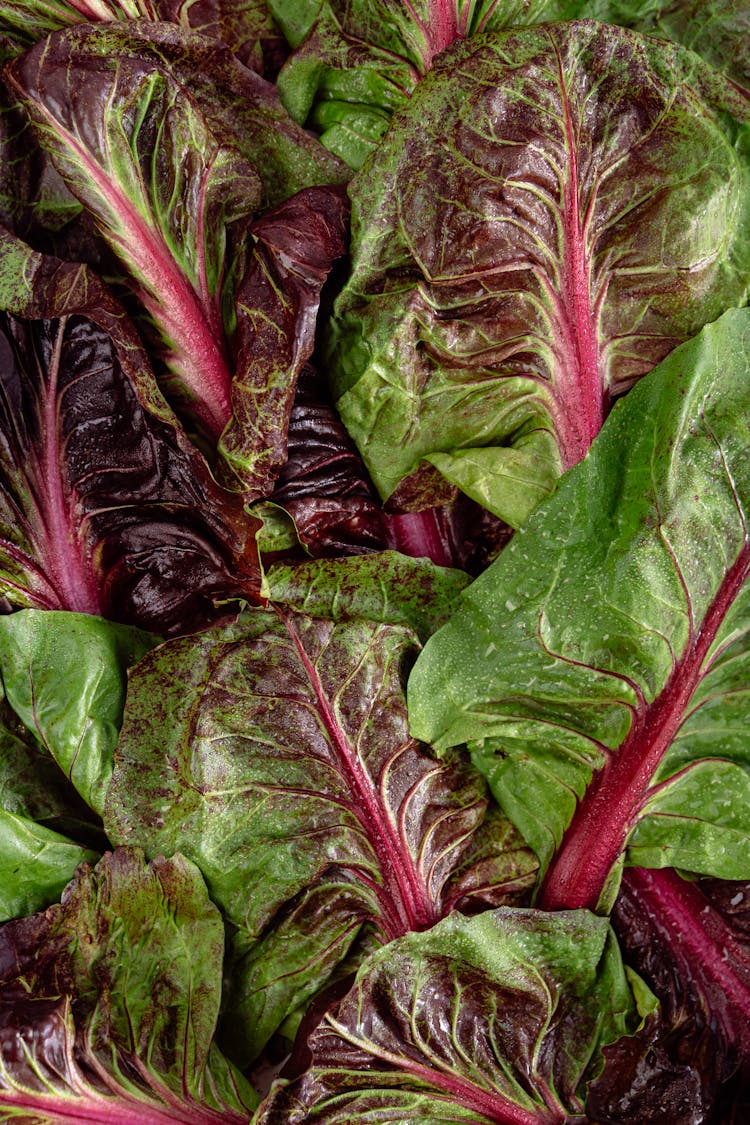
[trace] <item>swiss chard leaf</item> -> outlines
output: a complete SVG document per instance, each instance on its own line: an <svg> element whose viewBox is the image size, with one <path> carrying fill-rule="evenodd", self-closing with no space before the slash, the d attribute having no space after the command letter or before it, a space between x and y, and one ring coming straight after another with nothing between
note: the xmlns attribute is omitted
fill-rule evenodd
<svg viewBox="0 0 750 1125"><path fill-rule="evenodd" d="M333 178L333 170L317 159L313 141L284 118L271 87L243 69L221 44L185 33L168 24L83 25L50 37L12 65L9 80L29 112L41 142L72 192L92 213L103 236L122 261L157 328L167 371L162 383L168 400L215 446L229 424L221 447L248 492L262 491L245 460L256 460L269 444L278 471L275 428L285 433L297 373L311 352L319 292L334 257L342 252L343 208L340 196L322 189L304 194L256 222L248 251L243 250L251 217L270 196L283 199L305 183ZM279 383L285 391L279 420ZM279 140L269 152L269 134ZM237 341L226 338L237 327ZM228 119L232 108L240 120Z"/></svg>
<svg viewBox="0 0 750 1125"><path fill-rule="evenodd" d="M362 620L408 626L423 642L450 618L459 605L459 595L471 579L462 571L436 566L427 559L415 559L390 550L358 558L320 561L288 566L277 565L271 568L266 576L264 589L270 600L309 615L337 621Z"/></svg>
<svg viewBox="0 0 750 1125"><path fill-rule="evenodd" d="M607 1066L593 1086L587 1107L592 1117L606 1125L627 1125L634 1120L668 1120L676 1125L728 1125L746 1118L750 1094L748 1019L750 1015L750 924L748 884L707 880L688 882L672 871L653 871L635 868L627 870L613 913L613 924L626 960L646 979L661 999L661 1011L634 1036L606 1049Z"/></svg>
<svg viewBox="0 0 750 1125"><path fill-rule="evenodd" d="M502 804L540 856L544 873L539 902L549 908L607 903L626 847L634 864L679 867L724 878L747 878L750 872L750 762L746 738L750 542L746 519L750 498L750 311L735 309L678 349L617 408L585 462L567 475L557 493L516 537L493 565L463 594L463 608L427 645L412 674L409 693L412 733L443 748L473 739L474 759Z"/></svg>
<svg viewBox="0 0 750 1125"><path fill-rule="evenodd" d="M99 819L80 797L49 753L23 725L7 702L3 701L0 705L0 808L83 843L104 850L105 842Z"/></svg>
<svg viewBox="0 0 750 1125"><path fill-rule="evenodd" d="M311 1121L339 1125L356 1120L433 1125L456 1122L502 1125L556 1125L581 1120L587 1082L601 1066L599 1048L635 1027L639 1015L607 922L580 911L556 914L500 909L469 920L453 915L427 933L404 937L374 954L360 969L352 991L299 1040L296 1051L305 1070L296 1080L280 1079L258 1112L258 1125L281 1121L296 1125Z"/></svg>
<svg viewBox="0 0 750 1125"><path fill-rule="evenodd" d="M606 17L613 22L622 23L647 33L661 36L682 44L697 52L718 69L726 74L750 97L750 62L746 48L750 27L750 12L744 0L671 0L646 4L625 0L612 0Z"/></svg>
<svg viewBox="0 0 750 1125"><path fill-rule="evenodd" d="M37 254L9 235L0 235L0 306L12 311L0 316L0 433L0 587L13 605L74 610L124 620L162 634L191 627L217 616L221 602L257 591L260 575L253 535L257 522L246 516L237 497L217 486L202 455L189 443L158 390L139 341L101 282L84 267Z"/></svg>
<svg viewBox="0 0 750 1125"><path fill-rule="evenodd" d="M395 499L413 474L422 474L423 508L442 501L449 482L517 528L552 489L560 472L583 457L616 398L681 342L730 307L744 302L750 280L750 180L746 149L748 106L725 80L688 50L603 24L579 22L516 30L466 41L442 53L353 185L353 270L336 306L330 335L336 404L382 496ZM746 123L739 126L726 112L730 103Z"/></svg>
<svg viewBox="0 0 750 1125"><path fill-rule="evenodd" d="M7 810L0 804L0 922L19 917L43 909L57 900L81 863L95 861L100 857L97 853L31 819ZM0 1111L2 1108L2 1096L0 1092Z"/></svg>
<svg viewBox="0 0 750 1125"><path fill-rule="evenodd" d="M456 905L475 899L481 904L514 901L532 878L529 855L494 814L485 825L487 802L479 776L457 761L438 763L408 736L403 688L404 663L414 658L415 638L404 628L361 621L338 624L278 610L245 614L235 625L160 646L133 669L104 821L111 840L143 844L152 854L180 849L201 867L215 901L246 937L262 939L249 955L233 998L249 1055L259 1050L284 1017L324 984L364 924L374 927L382 940L430 926Z"/></svg>
<svg viewBox="0 0 750 1125"><path fill-rule="evenodd" d="M224 934L220 914L209 900L198 870L179 856L145 865L139 852L123 848L105 856L93 871L84 866L63 895L62 903L40 914L6 924L0 931L0 1114L48 1125L68 1120L135 1121L156 1125L189 1121L195 1125L246 1125L251 1115L252 1093L211 1042L219 1011Z"/></svg>
<svg viewBox="0 0 750 1125"><path fill-rule="evenodd" d="M101 815L111 775L114 751L122 718L125 696L127 668L153 647L156 639L140 631L85 614L27 610L0 618L0 669L6 698L27 729L33 732L87 804Z"/></svg>
<svg viewBox="0 0 750 1125"><path fill-rule="evenodd" d="M243 63L259 73L274 73L283 58L279 32L263 0L241 0L235 4L230 0L8 0L0 12L0 25L17 43L30 46L50 33L78 23L89 22L138 19L173 22L186 28L223 40Z"/></svg>
<svg viewBox="0 0 750 1125"><path fill-rule="evenodd" d="M506 2L464 3L454 0L416 0L408 5L391 0L271 0L271 6L290 43L295 49L278 78L282 99L295 119L318 128L323 144L357 170L379 144L393 112L406 102L439 53L455 41L488 32L561 20L594 19L633 28L680 43L694 50L727 75L744 91L750 91L750 72L747 59L748 12L744 0L679 0L669 2L630 0L510 0Z"/></svg>
<svg viewBox="0 0 750 1125"><path fill-rule="evenodd" d="M293 519L300 541L314 558L381 550L387 545L385 527L376 495L355 447L330 402L322 381L313 369L307 366L298 384L289 424L286 460L278 477L271 500L282 505Z"/></svg>

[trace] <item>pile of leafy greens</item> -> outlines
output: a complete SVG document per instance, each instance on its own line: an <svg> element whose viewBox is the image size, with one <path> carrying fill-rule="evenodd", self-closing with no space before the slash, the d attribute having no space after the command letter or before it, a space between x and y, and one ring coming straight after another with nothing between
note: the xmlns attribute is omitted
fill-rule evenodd
<svg viewBox="0 0 750 1125"><path fill-rule="evenodd" d="M492 1125L741 1125L750 1115L750 86L745 0L523 0L3 0L0 16L0 1122L291 1125L366 1122Z"/></svg>

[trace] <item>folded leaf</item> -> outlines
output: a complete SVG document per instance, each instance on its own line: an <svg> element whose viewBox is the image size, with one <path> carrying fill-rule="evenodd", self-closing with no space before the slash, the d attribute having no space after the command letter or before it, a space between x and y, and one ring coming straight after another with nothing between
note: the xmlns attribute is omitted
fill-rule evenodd
<svg viewBox="0 0 750 1125"><path fill-rule="evenodd" d="M555 1125L582 1120L587 1081L601 1066L599 1048L636 1026L639 1019L617 948L605 921L579 911L551 915L503 908L469 920L454 915L427 933L400 938L373 955L360 969L352 992L332 1007L296 1046L305 1072L294 1080L279 1080L258 1112L258 1125L281 1121L294 1125L315 1121L328 1125L364 1120L402 1125L418 1121L430 1125L459 1122L501 1125Z"/></svg>
<svg viewBox="0 0 750 1125"><path fill-rule="evenodd" d="M189 442L159 392L138 338L100 281L86 267L43 256L6 234L0 237L0 305L17 315L0 314L0 433L0 588L14 605L74 610L123 620L162 634L194 627L217 616L218 605L235 596L253 596L261 579L253 536L257 523L243 512L239 498L217 486L202 455Z"/></svg>
<svg viewBox="0 0 750 1125"><path fill-rule="evenodd" d="M383 498L397 494L414 474L433 474L419 482L425 508L449 496L447 481L517 528L553 488L560 473L584 456L616 397L724 309L744 303L750 281L750 183L745 137L750 103L691 51L603 24L576 22L508 31L456 45L440 56L353 185L352 273L335 307L330 346L336 404Z"/></svg>
<svg viewBox="0 0 750 1125"><path fill-rule="evenodd" d="M235 375L231 388L232 418L218 445L224 462L251 496L268 495L288 456L288 431L294 407L297 380L313 349L320 295L333 261L345 252L344 232L348 218L348 201L342 188L322 187L303 190L254 221L251 226L252 250L235 265L238 281L233 293L235 330L231 345Z"/></svg>
<svg viewBox="0 0 750 1125"><path fill-rule="evenodd" d="M106 845L99 819L79 796L51 755L23 725L7 702L0 703L0 809L29 820L87 846L102 852Z"/></svg>
<svg viewBox="0 0 750 1125"><path fill-rule="evenodd" d="M271 499L286 509L294 520L300 540L313 557L328 557L382 550L386 545L386 532L378 500L357 451L329 400L326 390L313 368L307 367L300 379L290 417L286 460L277 479Z"/></svg>
<svg viewBox="0 0 750 1125"><path fill-rule="evenodd" d="M679 867L725 878L750 878L750 763L746 738L750 542L746 522L750 498L750 310L734 310L678 349L617 408L585 462L567 475L557 493L507 547L495 564L462 595L463 608L427 645L412 674L409 691L412 733L443 748L473 739L475 760L500 802L541 857L544 874L538 902L549 908L606 903L611 898L624 850L632 845L631 863Z"/></svg>
<svg viewBox="0 0 750 1125"><path fill-rule="evenodd" d="M137 851L122 849L105 856L93 871L84 866L65 892L61 904L32 917L9 923L0 930L0 1114L9 1121L18 1118L43 1125L65 1121L142 1122L147 1125L175 1123L246 1125L250 1120L253 1097L243 1078L231 1068L212 1042L220 1003L223 925L194 866L178 856L144 865Z"/></svg>
<svg viewBox="0 0 750 1125"><path fill-rule="evenodd" d="M457 760L439 764L408 736L403 688L404 664L414 658L415 638L404 628L361 621L339 624L279 611L247 613L234 625L160 646L133 670L104 818L110 839L141 844L152 854L180 850L198 864L225 916L249 938L260 938L229 1004L244 1022L244 1044L250 1058L287 1015L325 983L364 923L375 928L382 940L429 927L453 907L473 898L483 905L515 900L531 877L529 856L503 822L483 826L487 804L480 777Z"/></svg>

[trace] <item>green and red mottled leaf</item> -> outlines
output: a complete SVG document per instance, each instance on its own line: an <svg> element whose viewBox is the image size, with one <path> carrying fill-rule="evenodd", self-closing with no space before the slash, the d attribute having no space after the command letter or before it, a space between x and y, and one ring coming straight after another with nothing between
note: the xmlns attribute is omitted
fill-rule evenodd
<svg viewBox="0 0 750 1125"><path fill-rule="evenodd" d="M375 928L382 940L430 926L455 906L515 901L533 879L529 853L520 848L505 821L486 817L487 803L480 777L460 761L437 762L408 736L403 685L406 663L413 659L416 643L409 629L363 621L338 624L276 609L245 614L232 626L166 644L143 659L131 675L123 725L104 819L110 839L146 846L150 854L180 850L200 866L215 901L245 935L263 940L252 950L245 978L234 987L231 1007L244 1022L244 1049L251 1058L286 1015L324 984L364 924Z"/></svg>
<svg viewBox="0 0 750 1125"><path fill-rule="evenodd" d="M234 4L229 0L8 0L0 12L0 26L18 46L30 46L50 33L78 23L140 19L154 22L167 21L221 40L227 44L240 61L258 73L273 77L286 54L280 34L263 0L242 0Z"/></svg>
<svg viewBox="0 0 750 1125"><path fill-rule="evenodd" d="M312 350L319 293L334 257L342 254L345 207L341 192L319 187L287 200L298 188L337 179L333 159L285 115L271 86L241 66L223 45L169 24L85 24L51 36L12 64L8 80L30 114L39 138L70 190L94 216L100 231L127 270L137 294L156 326L167 370L161 382L169 402L215 447L226 428L220 450L250 497L269 492L267 461L277 473L297 375ZM248 228L255 211L277 200L280 206Z"/></svg>
<svg viewBox="0 0 750 1125"><path fill-rule="evenodd" d="M586 460L566 476L558 491L462 597L462 609L428 643L413 672L408 692L412 733L443 748L471 739L476 763L543 863L539 904L551 909L611 903L625 852L630 863L654 868L673 866L721 878L746 879L750 876L750 762L746 737L750 541L746 515L750 501L750 310L733 310L676 351L617 408Z"/></svg>
<svg viewBox="0 0 750 1125"><path fill-rule="evenodd" d="M21 1119L43 1125L77 1120L155 1125L192 1122L196 1125L247 1125L252 1114L253 1092L222 1056L212 1041L219 1011L224 934L220 915L208 898L198 870L180 856L146 865L136 849L120 849L104 857L93 871L85 865L65 891L61 903L41 914L7 923L0 931L0 1115L7 1120Z"/></svg>
<svg viewBox="0 0 750 1125"><path fill-rule="evenodd" d="M278 1081L258 1111L258 1125L320 1123L324 1125L344 1125L356 1120L397 1123L496 1125L554 1125L582 1121L587 1082L601 1066L600 1048L638 1025L638 1012L607 922L580 911L552 914L504 908L470 919L452 916L427 933L404 937L374 954L361 966L352 990L299 1039L289 1070L305 1068L300 1075Z"/></svg>
<svg viewBox="0 0 750 1125"><path fill-rule="evenodd" d="M750 177L745 141L750 102L695 54L670 44L592 21L510 31L466 41L441 54L350 189L353 207L352 272L336 305L330 344L335 402L382 496L397 504L411 477L420 477L417 496L402 500L405 508L429 507L449 496L449 482L517 528L554 487L560 473L584 456L615 399L674 348L728 308L744 303L750 283Z"/></svg>

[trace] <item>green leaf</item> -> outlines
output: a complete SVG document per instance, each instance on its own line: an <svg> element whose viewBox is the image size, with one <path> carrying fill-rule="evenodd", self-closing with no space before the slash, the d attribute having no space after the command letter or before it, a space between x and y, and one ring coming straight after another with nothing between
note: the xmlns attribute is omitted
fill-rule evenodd
<svg viewBox="0 0 750 1125"><path fill-rule="evenodd" d="M113 756L123 716L127 669L154 646L157 639L138 629L117 624L89 615L58 611L26 610L0 618L0 669L7 699L18 716L54 759L89 806L101 815L113 767Z"/></svg>
<svg viewBox="0 0 750 1125"><path fill-rule="evenodd" d="M469 920L453 915L427 933L407 936L378 951L361 966L351 992L329 1010L296 1047L306 1069L297 1079L278 1081L258 1112L258 1125L289 1120L338 1125L357 1120L438 1125L450 1122L540 1125L580 1119L588 1082L602 1066L601 1048L637 1027L640 1016L608 922L581 911L550 914L501 908Z"/></svg>
<svg viewBox="0 0 750 1125"><path fill-rule="evenodd" d="M337 621L362 620L408 626L424 641L447 620L458 606L460 593L471 580L463 571L436 566L427 559L413 559L399 553L389 551L362 556L305 563L294 566L273 565L266 576L265 592L269 599L312 616Z"/></svg>
<svg viewBox="0 0 750 1125"><path fill-rule="evenodd" d="M98 853L83 847L62 835L26 817L19 816L0 807L0 922L24 916L43 909L58 900L63 890L82 862L95 862L99 857ZM3 1097L0 1093L0 1109Z"/></svg>
<svg viewBox="0 0 750 1125"><path fill-rule="evenodd" d="M626 847L632 843L631 863L675 866L724 878L750 878L750 757L747 740L750 663L750 540L747 527L750 493L750 310L733 310L675 351L617 407L587 459L565 477L556 495L541 508L496 561L463 595L463 607L428 643L414 669L408 689L412 733L443 748L471 740L475 759L498 799L542 859L540 904L549 907L607 904Z"/></svg>

